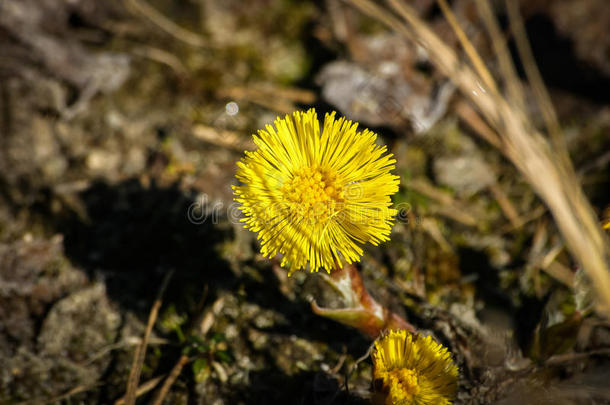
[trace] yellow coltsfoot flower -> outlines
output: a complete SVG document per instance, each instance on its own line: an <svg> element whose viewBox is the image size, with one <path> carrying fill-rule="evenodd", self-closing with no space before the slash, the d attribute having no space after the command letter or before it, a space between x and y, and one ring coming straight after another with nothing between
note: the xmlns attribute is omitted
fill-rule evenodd
<svg viewBox="0 0 610 405"><path fill-rule="evenodd" d="M450 405L457 388L458 367L452 362L450 351L435 341L429 336L425 337L405 330L396 330L388 333L381 337L375 342L372 354L373 368L373 387L376 401L384 405Z"/></svg>
<svg viewBox="0 0 610 405"><path fill-rule="evenodd" d="M360 245L369 242L375 245L388 239L396 212L391 206L391 195L398 191L399 178L389 172L395 167L395 161L385 148L374 143L377 135L369 130L357 131L358 124L342 118L336 119L334 112L326 115L322 131L314 108L306 112L297 112L275 120L274 126L268 125L253 138L258 148L253 152L245 152L245 157L239 162L236 177L243 185L234 186L235 198L245 216L243 220L247 228L257 233L261 243L261 253L268 258L283 254L281 265L289 267L291 272L308 267L313 272L323 268L329 271L342 266L343 259L350 264L359 260L363 252Z"/></svg>

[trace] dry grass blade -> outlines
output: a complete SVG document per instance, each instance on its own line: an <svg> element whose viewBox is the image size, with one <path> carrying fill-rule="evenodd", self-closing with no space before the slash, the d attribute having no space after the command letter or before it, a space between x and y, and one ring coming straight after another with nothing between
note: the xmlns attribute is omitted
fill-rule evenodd
<svg viewBox="0 0 610 405"><path fill-rule="evenodd" d="M479 115L470 105L467 101L458 101L455 106L455 111L461 120L465 123L480 136L503 153L503 146L501 141L496 133Z"/></svg>
<svg viewBox="0 0 610 405"><path fill-rule="evenodd" d="M292 113L296 108L294 103L309 104L314 103L316 97L314 93L308 90L265 85L250 85L246 87L233 87L222 89L218 92L218 96L234 99L238 101L245 101L254 103L279 113L288 114Z"/></svg>
<svg viewBox="0 0 610 405"><path fill-rule="evenodd" d="M103 384L97 381L96 383L88 385L80 385L73 388L63 394L46 399L42 399L30 400L22 402L17 403L14 405L44 405L51 404L60 403L65 400L69 402L69 398L80 393L86 392L91 390Z"/></svg>
<svg viewBox="0 0 610 405"><path fill-rule="evenodd" d="M226 88L219 90L218 95L225 97L232 97L240 99L257 98L263 98L276 97L280 99L284 99L291 102L295 102L303 104L311 104L315 102L316 97L315 93L309 90L291 87L287 87L275 86L267 84L251 84L246 87L238 86Z"/></svg>
<svg viewBox="0 0 610 405"><path fill-rule="evenodd" d="M164 31L180 41L196 47L205 47L210 45L204 38L197 34L182 28L159 12L154 8L143 1L137 0L128 0L127 4L131 9L144 16Z"/></svg>
<svg viewBox="0 0 610 405"><path fill-rule="evenodd" d="M401 16L404 22L397 21L393 14L369 0L350 0L353 4L370 16L374 17L408 38L417 40L428 52L431 62L444 74L452 79L461 92L477 106L480 112L499 134L504 152L549 208L569 250L574 258L590 278L599 299L598 311L610 317L610 275L608 271L608 263L610 259L610 246L587 199L584 195L571 166L556 158L557 154L521 111L495 92L482 89L481 84L491 81L487 74L478 75L460 61L455 51L443 42L409 5L400 0L387 0L393 9ZM487 71L475 49L469 56L481 72ZM472 50L472 44L464 36L462 46ZM464 32L459 27L453 26L458 31Z"/></svg>
<svg viewBox="0 0 610 405"><path fill-rule="evenodd" d="M410 188L436 201L441 205L431 208L431 211L437 214L445 216L463 224L467 226L476 226L478 222L476 218L469 214L466 209L447 192L437 188L425 181L417 179L412 179L409 184Z"/></svg>
<svg viewBox="0 0 610 405"><path fill-rule="evenodd" d="M477 7L491 39L493 47L498 59L499 65L505 80L505 83L511 103L517 106L524 112L525 108L523 89L520 80L517 75L510 53L508 50L505 38L503 36L498 23L494 15L489 0L476 0Z"/></svg>
<svg viewBox="0 0 610 405"><path fill-rule="evenodd" d="M188 76L188 70L180 60L178 57L164 50L157 48L149 46L144 46L137 48L133 49L133 54L142 57L147 58L156 62L160 63L169 67L174 71L177 76L182 77Z"/></svg>
<svg viewBox="0 0 610 405"><path fill-rule="evenodd" d="M135 402L139 380L145 356L146 348L155 322L162 303L162 296L173 274L173 270L170 270L165 276L160 287L158 294L152 307L150 312L144 336L141 343L136 350L127 384L127 391L125 397L125 405L133 405Z"/></svg>
<svg viewBox="0 0 610 405"><path fill-rule="evenodd" d="M493 93L497 94L498 92L497 86L491 74L485 65L482 59L478 54L473 44L469 41L465 32L461 28L454 14L448 4L446 0L437 0L437 3L457 36L466 53L471 61L475 69L485 84ZM396 4L398 10L402 10L401 15L405 13L399 1L389 1L392 3Z"/></svg>
<svg viewBox="0 0 610 405"><path fill-rule="evenodd" d="M163 375L154 378L142 384L137 388L136 393L136 398L150 391L155 388L158 384L165 376ZM125 405L125 397L123 397L114 402L114 405Z"/></svg>
<svg viewBox="0 0 610 405"><path fill-rule="evenodd" d="M599 349L586 352L575 352L555 355L548 359L545 363L548 365L558 365L571 362L579 361L585 358L593 356L610 356L610 349Z"/></svg>
<svg viewBox="0 0 610 405"><path fill-rule="evenodd" d="M504 234L513 232L517 230L526 224L539 218L547 212L547 207L541 204L539 204L528 213L526 213L520 217L518 222L516 225L508 224L502 227L499 231L500 234Z"/></svg>
<svg viewBox="0 0 610 405"><path fill-rule="evenodd" d="M192 133L194 137L205 142L233 150L241 153L245 150L254 150L256 146L251 138L246 138L238 133L233 131L225 130L199 124L193 126Z"/></svg>
<svg viewBox="0 0 610 405"><path fill-rule="evenodd" d="M492 194L503 212L505 216L511 223L512 227L518 227L521 222L520 216L516 209L506 194L503 190L498 183L493 183L489 185L489 190Z"/></svg>
<svg viewBox="0 0 610 405"><path fill-rule="evenodd" d="M552 262L547 266L542 268L542 270L552 277L566 286L567 288L572 289L574 288L575 278L574 273L570 269L558 262Z"/></svg>
<svg viewBox="0 0 610 405"><path fill-rule="evenodd" d="M537 66L526 33L524 24L521 17L519 9L519 3L511 0L506 0L506 6L509 17L511 27L517 47L518 52L528 79L541 110L545 124L556 149L561 154L561 158L565 160L564 164L571 164L565 143L556 113Z"/></svg>
<svg viewBox="0 0 610 405"><path fill-rule="evenodd" d="M110 352L116 350L120 349L124 349L133 346L140 346L142 339L135 337L134 339L133 337L130 339L106 346L99 351L93 354L86 360L85 365L89 365L103 357ZM149 339L148 345L165 345L169 342L165 339L157 338L155 339Z"/></svg>

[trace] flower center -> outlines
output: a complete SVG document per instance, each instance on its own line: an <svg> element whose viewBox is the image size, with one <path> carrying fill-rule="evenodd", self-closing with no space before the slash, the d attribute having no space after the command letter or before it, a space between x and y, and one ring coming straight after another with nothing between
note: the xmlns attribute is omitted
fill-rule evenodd
<svg viewBox="0 0 610 405"><path fill-rule="evenodd" d="M420 391L420 388L417 375L413 370L405 368L402 368L390 371L383 378L390 387L390 393L389 397L392 399L393 403L403 403L400 401L407 401L409 400Z"/></svg>
<svg viewBox="0 0 610 405"><path fill-rule="evenodd" d="M337 176L335 171L319 168L315 167L305 167L295 172L292 178L285 182L282 188L285 202L288 204L292 214L308 220L312 220L316 222L324 222L334 215L338 210L340 204L344 201L344 196L342 188L338 186Z"/></svg>

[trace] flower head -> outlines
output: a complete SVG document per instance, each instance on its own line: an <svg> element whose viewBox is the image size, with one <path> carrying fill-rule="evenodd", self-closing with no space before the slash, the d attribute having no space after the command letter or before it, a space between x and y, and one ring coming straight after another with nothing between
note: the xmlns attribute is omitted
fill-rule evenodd
<svg viewBox="0 0 610 405"><path fill-rule="evenodd" d="M246 152L244 158L239 162L236 177L244 184L234 187L235 198L241 205L240 209L245 215L244 221L247 228L258 233L263 255L269 258L282 253L282 265L294 270L304 269L308 264L312 272L323 268L329 271L342 265L342 260L352 263L358 261L363 252L360 244L369 242L375 245L388 239L396 210L391 209L391 195L398 191L399 177L391 174L395 161L386 151L386 147L375 144L376 134L368 130L357 132L357 124L342 118L336 119L334 112L326 115L322 131L315 110L296 112L281 119L277 118L274 126L268 125L253 138L258 148L253 152Z"/></svg>
<svg viewBox="0 0 610 405"><path fill-rule="evenodd" d="M445 405L450 404L457 387L458 368L453 363L450 354L446 348L436 342L429 336L425 337L405 330L397 330L388 333L377 340L372 354L373 366L373 387L383 400L383 405L405 405L409 404L426 405Z"/></svg>

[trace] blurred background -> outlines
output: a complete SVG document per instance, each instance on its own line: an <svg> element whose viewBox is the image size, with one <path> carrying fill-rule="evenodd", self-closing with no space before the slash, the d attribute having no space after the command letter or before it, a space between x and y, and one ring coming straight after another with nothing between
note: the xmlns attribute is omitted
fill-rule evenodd
<svg viewBox="0 0 610 405"><path fill-rule="evenodd" d="M462 372L457 403L609 403L610 323L591 309L590 285L564 244L551 214L514 165L491 141L490 131L452 81L438 71L425 48L397 34L347 1L248 0L0 0L0 404L116 404L121 403L154 302L158 310L139 377L138 403L193 404L368 404L371 367L369 360L357 363L371 343L356 331L312 314L309 302L312 297L330 307L340 305L319 276L300 273L288 278L285 271L259 255L254 233L241 229L232 197L236 161L253 145L250 135L280 115L315 106L320 118L332 109L377 132L396 158L402 186L394 201L402 209L390 241L379 247L367 246L359 268L372 295L422 330L433 334L452 350ZM606 0L539 0L518 2L534 57L552 99L579 182L601 224L610 201L610 10ZM451 1L457 19L494 76L500 71L486 27L473 0ZM408 2L446 44L462 56L458 40L435 0ZM502 2L491 2L520 80L526 79ZM525 85L525 109L535 127L545 125L529 86Z"/></svg>

